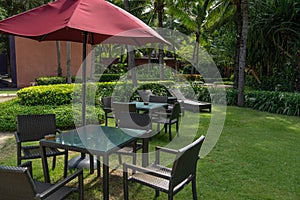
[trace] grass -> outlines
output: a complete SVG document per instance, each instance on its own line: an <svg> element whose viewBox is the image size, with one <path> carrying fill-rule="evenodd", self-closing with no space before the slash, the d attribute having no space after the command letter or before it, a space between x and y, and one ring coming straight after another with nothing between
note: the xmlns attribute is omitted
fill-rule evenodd
<svg viewBox="0 0 300 200"><path fill-rule="evenodd" d="M295 200L300 199L300 151L299 147L300 141L300 118L273 114L235 107L228 107L225 124L221 135L216 145L210 153L205 157L199 160L197 168L197 189L199 199L218 199L223 200L242 199L240 200L248 199ZM95 174L91 175L85 169L85 199L102 199L102 179L97 178ZM0 150L0 165L16 165L16 150L14 138L10 138ZM129 184L129 191L130 199L135 200L139 200L154 199L155 192L151 189L137 184ZM122 180L121 171L116 171L111 173L110 182L110 199L123 199ZM202 112L201 116L199 134L206 132L210 119L210 114ZM151 150L156 144L163 145L168 143L168 134L158 134L151 141ZM176 195L174 199L192 199L191 186L189 185ZM34 161L34 178L42 179L41 161ZM61 165L49 174L54 182L62 177L62 167ZM162 193L157 200L167 199L166 195ZM112 162L117 158L112 156L111 158Z"/></svg>
<svg viewBox="0 0 300 200"><path fill-rule="evenodd" d="M10 89L1 89L0 92L0 94L16 94L18 90L16 89L8 90Z"/></svg>

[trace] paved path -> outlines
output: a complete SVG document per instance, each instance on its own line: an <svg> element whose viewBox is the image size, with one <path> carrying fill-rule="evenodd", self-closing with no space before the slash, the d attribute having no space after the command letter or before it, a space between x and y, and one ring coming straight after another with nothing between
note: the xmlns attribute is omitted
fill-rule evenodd
<svg viewBox="0 0 300 200"><path fill-rule="evenodd" d="M16 94L0 94L0 103L6 101L10 100L14 98L16 98Z"/></svg>
<svg viewBox="0 0 300 200"><path fill-rule="evenodd" d="M13 133L5 132L6 133L0 132L0 149L1 149L3 145L7 138L8 140L9 138L13 137Z"/></svg>

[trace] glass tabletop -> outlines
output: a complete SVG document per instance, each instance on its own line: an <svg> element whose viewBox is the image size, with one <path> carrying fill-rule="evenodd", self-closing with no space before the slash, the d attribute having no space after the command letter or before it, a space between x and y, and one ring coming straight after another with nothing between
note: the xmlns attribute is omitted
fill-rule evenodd
<svg viewBox="0 0 300 200"><path fill-rule="evenodd" d="M150 102L146 104L143 102L133 102L136 104L136 108L139 109L143 109L150 110L159 108L164 107L168 105L167 103L156 103Z"/></svg>
<svg viewBox="0 0 300 200"><path fill-rule="evenodd" d="M95 125L89 125L82 127L62 133L56 136L55 139L51 140L42 139L41 141L49 143L57 144L66 146L70 146L85 149L101 152L107 152L117 147L119 147L130 141L134 140L136 138L141 138L146 132L145 130L129 129L112 127Z"/></svg>

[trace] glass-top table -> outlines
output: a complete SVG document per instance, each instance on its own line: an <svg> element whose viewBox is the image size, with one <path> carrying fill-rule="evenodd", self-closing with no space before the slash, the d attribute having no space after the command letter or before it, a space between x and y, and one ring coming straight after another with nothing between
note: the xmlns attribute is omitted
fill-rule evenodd
<svg viewBox="0 0 300 200"><path fill-rule="evenodd" d="M144 102L131 102L136 104L136 108L139 110L152 110L157 109L168 106L168 104L166 103L159 103L149 102L145 104Z"/></svg>
<svg viewBox="0 0 300 200"><path fill-rule="evenodd" d="M99 156L103 156L103 199L108 200L109 198L109 155L117 151L117 150L138 139L141 138L143 139L143 165L147 165L148 161L148 155L147 157L149 139L145 135L148 131L143 130L120 128L110 127L106 126L92 125L89 125L72 130L68 131L56 136L53 140L48 140L44 139L40 140L40 144L45 182L50 182L48 163L46 157L46 147L53 147L58 148L90 154Z"/></svg>

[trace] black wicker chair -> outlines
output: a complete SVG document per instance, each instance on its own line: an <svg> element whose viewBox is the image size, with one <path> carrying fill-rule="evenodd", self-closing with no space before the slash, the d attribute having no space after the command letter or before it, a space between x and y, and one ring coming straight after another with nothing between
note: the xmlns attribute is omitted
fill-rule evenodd
<svg viewBox="0 0 300 200"><path fill-rule="evenodd" d="M171 142L172 138L172 133L171 128L172 124L176 124L176 133L178 134L179 125L179 121L181 110L180 104L177 101L170 110L166 110L166 112L155 112L156 116L152 118L152 122L157 123L158 125L158 132L159 130L159 124L164 124L165 133L167 133L168 125L169 127L169 139Z"/></svg>
<svg viewBox="0 0 300 200"><path fill-rule="evenodd" d="M42 114L40 115L17 115L17 132L15 132L15 136L17 144L17 164L20 165L22 160L34 159L41 158L39 144L27 145L25 144L28 142L38 141L46 136L46 135L60 133L62 132L56 128L56 123L55 114ZM66 177L67 173L68 151L64 151L53 148L47 148L46 153L47 157L53 157L52 168L54 170L56 163L56 156L61 155L65 155L65 163L64 176Z"/></svg>
<svg viewBox="0 0 300 200"><path fill-rule="evenodd" d="M32 170L31 161L24 163L20 167L4 166L0 166L0 192L1 196L0 199L11 200L18 200L22 199L31 200L43 199L52 200L58 200L63 199L73 192L78 192L78 200L84 200L83 170L79 170L65 178L59 182L55 184L46 183L35 180L32 177ZM65 185L76 178L78 178L78 184L77 188L67 186Z"/></svg>
<svg viewBox="0 0 300 200"><path fill-rule="evenodd" d="M154 94L152 92L151 90L138 90L138 92L140 96L141 97L143 102L149 102L149 97Z"/></svg>
<svg viewBox="0 0 300 200"><path fill-rule="evenodd" d="M168 103L168 97L166 96L160 96L150 95L149 98L149 102L162 103Z"/></svg>
<svg viewBox="0 0 300 200"><path fill-rule="evenodd" d="M156 197L159 196L159 190L168 194L168 199L172 200L174 195L182 189L186 185L190 182L192 182L193 199L197 200L196 185L196 170L197 162L199 158L199 152L205 138L206 137L202 136L189 145L178 150L174 150L161 147L156 147L156 159L154 163L146 167L142 167L130 164L124 163L123 166L124 200L128 200L128 181L138 182L138 183L154 188L156 192ZM160 164L160 156L161 152L164 152L172 154L176 156L171 169ZM130 176L128 176L129 172L129 169L135 172Z"/></svg>
<svg viewBox="0 0 300 200"><path fill-rule="evenodd" d="M133 129L146 130L148 135L144 137L151 137L152 128L151 119L149 115L147 114L141 114L133 112L129 113L123 112L120 113L119 128L128 128ZM118 151L119 155L131 155L133 156L133 164L136 164L136 151L142 148L142 144L140 143L135 142L130 145L122 148ZM122 162L121 157L119 156L119 161L120 165Z"/></svg>
<svg viewBox="0 0 300 200"><path fill-rule="evenodd" d="M127 113L132 112L137 112L136 105L134 103L122 102L113 102L112 105L113 112L115 117L116 127L118 127L120 118L120 114L123 112Z"/></svg>
<svg viewBox="0 0 300 200"><path fill-rule="evenodd" d="M103 97L101 100L103 105L103 109L105 114L105 126L109 125L108 124L108 118L115 118L113 114L112 107L112 105L113 97Z"/></svg>

